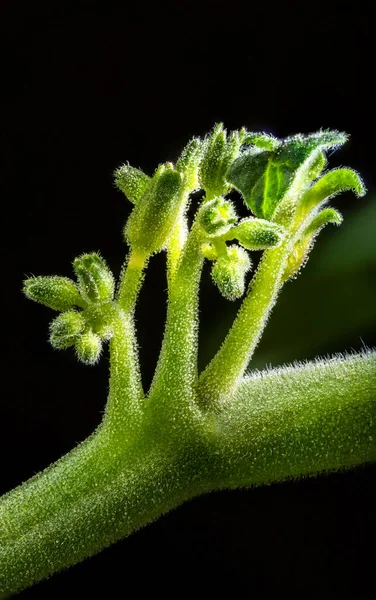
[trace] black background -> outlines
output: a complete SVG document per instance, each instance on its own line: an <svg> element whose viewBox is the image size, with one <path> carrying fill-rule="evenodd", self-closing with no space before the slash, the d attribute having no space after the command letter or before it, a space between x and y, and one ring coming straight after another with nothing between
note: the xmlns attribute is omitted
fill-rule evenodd
<svg viewBox="0 0 376 600"><path fill-rule="evenodd" d="M2 385L0 450L2 458L1 492L7 491L71 449L98 425L107 389L108 355L92 370L77 363L72 352L55 353L46 342L51 312L26 300L20 292L23 278L31 274L59 274L71 276L70 261L83 251L100 250L118 275L126 249L120 233L130 207L112 184L112 171L126 160L150 174L161 161L174 160L191 135L205 135L218 120L228 127L267 131L279 136L331 127L351 133L351 142L331 159L333 166L347 164L361 172L371 193L362 204L369 207L375 185L374 158L374 70L372 14L366 3L321 2L282 2L277 8L269 3L214 2L210 3L162 2L151 7L142 1L129 3L52 3L48 6L3 2L2 38L7 42L3 71L4 191L2 205L3 276L2 285ZM270 598L278 594L307 598L373 598L372 544L375 534L375 467L367 466L350 472L245 491L216 493L192 501L101 554L20 594L21 598L46 598L99 591L104 597L118 598L130 593L181 593L192 587L196 594L213 593L226 587L244 597ZM165 309L164 256L154 257L138 309L142 365L146 384L151 378L162 334ZM269 343L282 346L275 364L298 358L313 358L316 353L361 347L360 336L368 346L375 343L375 328L363 327L354 337L313 347L308 344L296 354L278 341L277 329L269 333ZM215 339L221 309L225 323L233 316L227 303L219 301L206 277L202 303L202 338ZM355 199L346 194L340 208L351 218ZM321 315L309 314L306 325L314 328ZM202 365L213 352L209 341L201 356ZM279 319L291 324L291 314L285 312ZM343 300L333 291L336 305Z"/></svg>

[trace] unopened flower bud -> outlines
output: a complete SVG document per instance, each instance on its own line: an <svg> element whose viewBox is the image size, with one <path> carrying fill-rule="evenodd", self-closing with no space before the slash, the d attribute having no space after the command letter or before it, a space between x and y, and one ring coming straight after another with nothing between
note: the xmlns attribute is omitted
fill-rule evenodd
<svg viewBox="0 0 376 600"><path fill-rule="evenodd" d="M50 326L50 342L53 347L57 349L64 349L74 345L78 339L78 335L83 331L85 324L83 314L75 311L69 311L61 314L53 320Z"/></svg>
<svg viewBox="0 0 376 600"><path fill-rule="evenodd" d="M278 246L281 242L285 233L284 228L273 222L261 219L252 218L248 218L242 220L238 225L232 228L228 235L229 239L237 239L242 246L246 249L256 251Z"/></svg>
<svg viewBox="0 0 376 600"><path fill-rule="evenodd" d="M235 300L243 295L245 288L245 278L246 272L251 268L251 263L247 252L243 248L233 245L227 248L227 256L222 256L213 264L212 271L212 277L217 286L224 297L229 300Z"/></svg>
<svg viewBox="0 0 376 600"><path fill-rule="evenodd" d="M226 130L224 130L221 123L215 127L211 136L206 139L200 169L200 182L208 197L218 196L226 192L228 188L227 175L229 168L239 152L241 144L241 139L238 132L233 132L228 138Z"/></svg>
<svg viewBox="0 0 376 600"><path fill-rule="evenodd" d="M99 336L95 334L90 330L79 336L75 346L78 359L85 364L92 365L96 363L99 359L101 352L102 348L102 344Z"/></svg>
<svg viewBox="0 0 376 600"><path fill-rule="evenodd" d="M112 299L114 291L114 279L113 275L102 258L96 253L82 255L74 260L73 265L74 270L77 276L79 288L82 296L87 302L105 302Z"/></svg>
<svg viewBox="0 0 376 600"><path fill-rule="evenodd" d="M70 278L55 276L41 276L28 278L24 283L23 291L28 298L32 300L40 303L56 311L65 311L75 306L83 307L84 303L76 284Z"/></svg>
<svg viewBox="0 0 376 600"><path fill-rule="evenodd" d="M159 168L155 174L150 186L130 215L125 230L125 236L133 250L148 255L160 251L166 244L178 219L185 198L184 189L184 178L182 174L173 168L171 162Z"/></svg>
<svg viewBox="0 0 376 600"><path fill-rule="evenodd" d="M213 237L225 234L237 220L237 216L233 204L229 201L221 197L217 197L210 201L203 204L198 214L198 220L199 224L206 234Z"/></svg>
<svg viewBox="0 0 376 600"><path fill-rule="evenodd" d="M183 150L176 164L176 170L184 175L185 184L190 191L199 187L198 172L202 154L202 141L198 138L193 138Z"/></svg>
<svg viewBox="0 0 376 600"><path fill-rule="evenodd" d="M117 169L114 174L115 180L115 184L119 190L120 190L127 196L128 200L134 204L137 204L140 199L146 191L151 182L151 178L144 173L144 172L129 165L123 165Z"/></svg>

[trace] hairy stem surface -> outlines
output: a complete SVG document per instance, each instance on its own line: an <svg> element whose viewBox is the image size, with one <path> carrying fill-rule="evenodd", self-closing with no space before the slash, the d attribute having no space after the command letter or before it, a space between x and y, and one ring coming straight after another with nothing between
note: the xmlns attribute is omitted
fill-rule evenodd
<svg viewBox="0 0 376 600"><path fill-rule="evenodd" d="M158 426L162 426L162 420L186 419L187 425L192 419L196 413L194 391L197 380L198 310L198 288L203 262L203 258L200 252L200 232L193 228L189 237L169 291L169 301L164 339L155 375L150 392L149 408L154 414Z"/></svg>
<svg viewBox="0 0 376 600"><path fill-rule="evenodd" d="M281 279L285 264L291 245L291 241L289 237L280 247L265 252L257 272L251 282L249 292L242 305L230 331L216 355L201 375L198 388L200 400L203 406L213 407L220 402L233 394L245 371L264 330L269 315L274 305L281 286Z"/></svg>
<svg viewBox="0 0 376 600"><path fill-rule="evenodd" d="M325 471L342 469L376 459L375 431L376 413L376 353L364 354L255 374L244 378L235 396L219 414L203 414L198 428L186 431L181 421L181 438L177 437L172 425L165 428L163 445L156 439L154 426L146 413L139 439L115 451L118 447L100 439L100 429L93 437L41 474L3 497L0 502L0 592L19 590L54 572L84 559L193 496L215 489L250 486ZM90 467L91 485L82 493L82 477L87 467L87 455L91 445L101 447ZM68 489L56 483L65 479Z"/></svg>

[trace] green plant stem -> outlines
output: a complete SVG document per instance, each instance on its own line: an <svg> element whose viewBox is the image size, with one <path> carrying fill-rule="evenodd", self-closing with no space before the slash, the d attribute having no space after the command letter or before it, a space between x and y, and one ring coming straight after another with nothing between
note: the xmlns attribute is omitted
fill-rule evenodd
<svg viewBox="0 0 376 600"><path fill-rule="evenodd" d="M117 307L117 314L113 324L114 335L110 342L110 375L109 394L106 406L103 424L112 436L137 436L142 416L144 394L142 386L134 326L132 315Z"/></svg>
<svg viewBox="0 0 376 600"><path fill-rule="evenodd" d="M94 435L89 438L70 453L69 458L64 457L41 474L31 478L27 488L19 487L12 494L4 496L3 501L9 504L10 510L14 510L17 505L26 503L27 507L19 516L17 525L21 531L36 520L41 521L45 518L44 503L48 504L50 514L59 509L62 502L67 505L78 501L79 497L84 496L97 486L97 476L105 479L110 476L111 470L108 465L108 454L122 462L125 449L138 435L143 417L144 399L139 370L132 318L117 306L113 305L111 322L114 333L110 343L110 389L103 421ZM40 502L41 487L43 490L43 503ZM65 463L69 459L69 467Z"/></svg>
<svg viewBox="0 0 376 600"><path fill-rule="evenodd" d="M104 426L108 428L112 435L125 435L131 431L136 436L142 413L142 401L144 397L144 392L142 386L136 336L134 324L134 314L137 297L143 281L145 268L149 257L136 252L131 251L126 262L121 275L117 301L117 312L112 324L114 333L110 343L110 389L105 413Z"/></svg>
<svg viewBox="0 0 376 600"><path fill-rule="evenodd" d="M169 300L166 323L166 327L161 352L149 396L149 409L153 411L156 420L160 421L165 420L186 419L187 423L191 421L197 410L195 403L194 392L197 379L198 313L198 295L199 283L203 262L203 258L200 252L201 234L199 229L193 226L179 264L169 290Z"/></svg>
<svg viewBox="0 0 376 600"><path fill-rule="evenodd" d="M0 499L0 593L19 590L59 570L84 559L195 495L215 489L248 486L326 471L342 469L376 459L375 431L376 413L376 353L365 353L361 355L340 358L257 374L244 378L237 391L234 403L219 414L203 413L199 428L177 438L172 428L164 431L165 444L156 441L154 424L146 418L138 441L123 446L122 451L114 451L118 445L102 447L100 465L92 470L92 486L84 496L81 492L81 480L85 458L85 443L38 477L38 495L30 493L34 479ZM54 486L56 469L60 469L63 463L69 490ZM26 525L23 519L37 503L39 509ZM90 443L101 436L97 432Z"/></svg>
<svg viewBox="0 0 376 600"><path fill-rule="evenodd" d="M144 276L144 270L147 264L149 257L140 253L140 252L131 251L122 270L117 300L119 305L125 313L132 316L135 308L136 300L142 284Z"/></svg>
<svg viewBox="0 0 376 600"><path fill-rule="evenodd" d="M124 466L124 471L120 474L115 475L109 484L103 485L98 481L96 490L89 495L80 498L76 504L67 508L61 507L60 512L45 520L42 526L36 524L27 532L2 544L0 551L0 590L8 591L21 589L56 571L76 563L154 519L185 500L200 489L192 486L192 478L187 477L186 487L174 486L177 469L177 465L169 464L166 455L160 460L157 452L140 457L134 452L132 466Z"/></svg>
<svg viewBox="0 0 376 600"><path fill-rule="evenodd" d="M183 213L178 220L175 226L171 236L169 239L167 247L167 267L168 289L170 289L182 251L183 251L188 235L188 228L185 215Z"/></svg>
<svg viewBox="0 0 376 600"><path fill-rule="evenodd" d="M311 475L321 472L346 469L376 459L376 352L366 352L359 354L332 358L250 374L243 378L231 403L215 417L216 442L216 458L218 462L213 469L218 475L213 487L236 488L246 486L251 482L256 485Z"/></svg>
<svg viewBox="0 0 376 600"><path fill-rule="evenodd" d="M225 399L229 399L235 391L245 371L264 330L269 315L276 301L281 285L281 279L287 258L291 249L292 241L289 235L282 244L277 248L265 251L257 272L251 282L248 293L230 330L220 349L201 375L199 380L198 389L199 398L202 405L208 408L218 406Z"/></svg>

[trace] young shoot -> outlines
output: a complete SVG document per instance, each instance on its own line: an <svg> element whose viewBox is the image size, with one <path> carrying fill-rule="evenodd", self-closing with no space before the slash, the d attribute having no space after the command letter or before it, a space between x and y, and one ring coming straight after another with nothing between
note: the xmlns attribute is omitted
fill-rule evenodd
<svg viewBox="0 0 376 600"><path fill-rule="evenodd" d="M120 202L131 202L132 210L123 230L127 253L118 282L102 256L95 252L84 253L74 260L72 278L57 275L30 277L24 283L24 296L54 311L48 339L54 349L71 351L84 365L96 365L108 344L110 372L108 396L103 418L91 436L50 467L0 498L0 594L18 591L97 552L192 497L216 489L252 486L346 468L376 460L376 353L369 351L261 373L246 371L282 288L301 272L323 227L330 223L341 225L342 217L328 202L342 191L351 190L359 197L366 192L360 176L349 167L326 171L326 152L340 147L347 139L347 134L327 130L281 139L243 129L228 133L220 123L205 137L191 139L178 157L170 157L150 175L125 163L114 174ZM162 346L150 389L143 389L134 310L151 257L161 251L167 254L167 313ZM219 294L229 301L242 299L239 311L219 350L200 374L198 368L199 292L204 261L211 263L211 276ZM252 253L263 251L257 270L252 270ZM243 218L238 217L241 202L249 213ZM194 217L189 227L188 208ZM193 193L202 190L201 201Z"/></svg>

